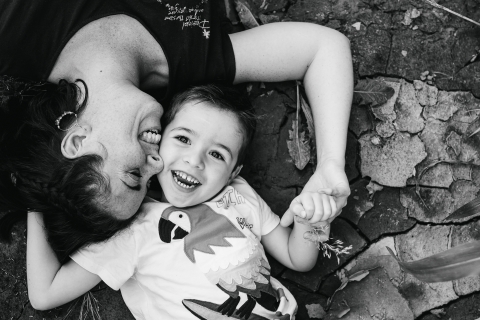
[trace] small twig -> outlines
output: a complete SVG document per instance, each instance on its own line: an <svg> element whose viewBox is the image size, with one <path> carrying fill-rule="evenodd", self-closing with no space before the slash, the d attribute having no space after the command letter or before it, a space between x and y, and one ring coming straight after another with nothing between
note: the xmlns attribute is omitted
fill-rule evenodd
<svg viewBox="0 0 480 320"><path fill-rule="evenodd" d="M478 26L480 26L480 23L477 22L458 13L443 6L436 3L435 1L431 0L424 0L433 6L435 7L446 11L457 16L466 20L477 25Z"/></svg>
<svg viewBox="0 0 480 320"><path fill-rule="evenodd" d="M417 181L417 185L423 176L426 172L427 171L432 168L438 164L444 163L449 164L454 164L471 165L475 165L477 164L473 163L473 159L469 161L453 160L438 160L434 161L428 165L424 168L423 168L418 177Z"/></svg>
<svg viewBox="0 0 480 320"><path fill-rule="evenodd" d="M297 100L296 113L296 117L297 125L295 133L297 146L298 150L301 150L299 143L300 143L299 134L299 128L300 124L299 117L299 112L301 104L300 97L300 93L299 84L297 81L297 87L296 85L297 93Z"/></svg>
<svg viewBox="0 0 480 320"><path fill-rule="evenodd" d="M74 303L71 303L68 309L66 314L62 319L62 320L66 320L74 309L78 303L80 299L81 298L77 298Z"/></svg>
<svg viewBox="0 0 480 320"><path fill-rule="evenodd" d="M437 74L441 74L447 77L448 78L453 78L453 76L447 74L442 72L436 71L432 71L432 73Z"/></svg>

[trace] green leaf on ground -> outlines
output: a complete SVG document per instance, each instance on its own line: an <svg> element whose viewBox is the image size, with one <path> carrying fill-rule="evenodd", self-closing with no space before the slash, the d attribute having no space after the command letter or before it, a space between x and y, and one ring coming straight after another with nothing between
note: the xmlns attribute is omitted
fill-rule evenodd
<svg viewBox="0 0 480 320"><path fill-rule="evenodd" d="M366 79L364 80L359 80L354 90L354 102L360 105L369 105L372 107L377 107L382 105L385 103L394 95L395 91L392 87L388 86L384 81L378 80L372 80Z"/></svg>
<svg viewBox="0 0 480 320"><path fill-rule="evenodd" d="M476 275L480 274L480 241L475 241L462 244L445 251L419 260L408 262L402 262L393 252L388 246L387 249L390 253L397 261L402 269L406 272L411 274L419 280L423 282L442 282L456 280L472 275Z"/></svg>

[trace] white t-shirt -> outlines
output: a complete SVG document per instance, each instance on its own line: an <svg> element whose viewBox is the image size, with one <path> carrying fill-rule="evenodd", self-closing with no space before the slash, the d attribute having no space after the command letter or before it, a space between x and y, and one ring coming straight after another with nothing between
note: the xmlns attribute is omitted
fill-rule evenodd
<svg viewBox="0 0 480 320"><path fill-rule="evenodd" d="M237 306L237 311L247 300L246 291L258 299L259 290L270 292L280 298L280 305L277 310L284 314L294 315L297 308L296 301L288 290L275 279L270 276L270 268L260 241L262 236L271 232L279 223L279 217L272 212L268 206L243 178L237 178L210 202L187 208L176 208L166 203L153 202L142 205L140 214L131 227L103 243L91 245L72 255L72 259L85 269L98 275L107 285L116 290L120 289L125 302L136 319L156 320L179 319L197 319L196 314L205 319L220 319L216 307L224 302L230 297L240 296L241 300ZM275 312L268 311L257 302L249 319L276 319ZM262 291L262 295L270 295Z"/></svg>

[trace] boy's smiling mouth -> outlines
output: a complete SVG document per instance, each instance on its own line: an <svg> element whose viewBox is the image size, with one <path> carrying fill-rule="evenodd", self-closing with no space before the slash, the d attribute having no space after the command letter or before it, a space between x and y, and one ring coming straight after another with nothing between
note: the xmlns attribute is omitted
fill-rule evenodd
<svg viewBox="0 0 480 320"><path fill-rule="evenodd" d="M201 183L194 177L189 175L184 172L176 170L172 170L171 173L172 171L173 180L181 187L187 189L192 189L196 187L201 185Z"/></svg>

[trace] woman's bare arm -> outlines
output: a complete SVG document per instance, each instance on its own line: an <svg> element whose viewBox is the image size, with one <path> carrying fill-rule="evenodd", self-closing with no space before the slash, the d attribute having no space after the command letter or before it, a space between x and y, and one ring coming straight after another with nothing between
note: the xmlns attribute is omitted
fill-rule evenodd
<svg viewBox="0 0 480 320"><path fill-rule="evenodd" d="M320 189L331 188L337 204L337 216L345 204L350 193L349 184L344 171L347 130L353 92L353 68L349 40L342 34L332 29L309 23L286 22L282 23L273 23L230 35L234 50L237 69L235 83L250 81L268 81L303 80L314 118L317 149L317 169L303 190L314 192Z"/></svg>

